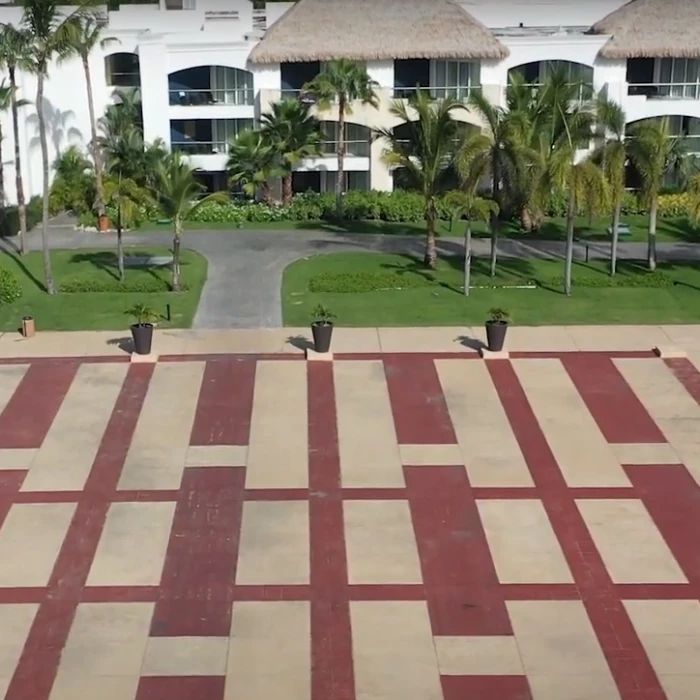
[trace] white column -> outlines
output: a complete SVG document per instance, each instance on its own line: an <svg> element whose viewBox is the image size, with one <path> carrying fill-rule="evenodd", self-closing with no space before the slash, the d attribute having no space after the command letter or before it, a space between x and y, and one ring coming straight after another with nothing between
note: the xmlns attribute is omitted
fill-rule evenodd
<svg viewBox="0 0 700 700"><path fill-rule="evenodd" d="M158 138L162 138L169 147L170 143L170 132L168 82L168 66L165 45L161 42L140 43L138 50L140 63L141 95L144 126L144 138L146 142L152 142Z"/></svg>

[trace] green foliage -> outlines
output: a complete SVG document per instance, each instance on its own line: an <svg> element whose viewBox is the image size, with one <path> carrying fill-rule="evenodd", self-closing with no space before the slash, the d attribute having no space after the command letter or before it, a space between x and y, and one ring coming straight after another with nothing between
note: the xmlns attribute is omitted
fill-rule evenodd
<svg viewBox="0 0 700 700"><path fill-rule="evenodd" d="M18 207L13 205L4 208L0 213L0 237L13 236L17 235L20 228ZM27 230L34 228L42 219L42 198L39 196L35 196L26 204Z"/></svg>
<svg viewBox="0 0 700 700"><path fill-rule="evenodd" d="M489 316L489 320L494 321L503 321L507 322L510 318L510 314L507 310L497 307L492 307L488 312Z"/></svg>
<svg viewBox="0 0 700 700"><path fill-rule="evenodd" d="M93 276L82 276L62 281L59 287L60 292L72 294L93 293L159 293L172 291L172 287L169 281L158 277L144 277L128 278L122 285L117 279ZM180 287L181 291L187 291L189 287L181 282Z"/></svg>
<svg viewBox="0 0 700 700"><path fill-rule="evenodd" d="M357 293L416 288L436 284L435 279L429 274L403 274L388 272L349 272L347 273L322 273L311 278L309 282L309 291L315 293Z"/></svg>
<svg viewBox="0 0 700 700"><path fill-rule="evenodd" d="M21 285L16 275L10 270L0 266L0 303L5 304L10 304L21 298L23 290Z"/></svg>
<svg viewBox="0 0 700 700"><path fill-rule="evenodd" d="M312 317L316 323L325 324L330 324L336 317L336 315L326 307L319 303L315 308L312 313Z"/></svg>
<svg viewBox="0 0 700 700"><path fill-rule="evenodd" d="M573 282L576 287L597 288L653 288L664 289L674 286L674 279L664 272L655 271L611 276L574 276ZM564 283L564 277L538 278L537 283L540 287L554 288L561 287Z"/></svg>
<svg viewBox="0 0 700 700"><path fill-rule="evenodd" d="M158 315L153 308L142 302L135 304L129 309L124 312L125 315L131 316L134 320L136 325L148 324L153 322L158 319Z"/></svg>

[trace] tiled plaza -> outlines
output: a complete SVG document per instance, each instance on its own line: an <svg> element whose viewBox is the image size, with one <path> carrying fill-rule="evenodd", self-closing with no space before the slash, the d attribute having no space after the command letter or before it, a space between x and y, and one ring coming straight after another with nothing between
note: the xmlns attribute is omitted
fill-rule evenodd
<svg viewBox="0 0 700 700"><path fill-rule="evenodd" d="M30 700L698 700L700 691L700 372L696 357L660 360L648 350L519 352L507 360L484 361L474 352L345 352L330 362L306 362L300 352L163 354L157 363L129 363L127 355L38 357L27 340L27 357L19 349L0 358L0 699Z"/></svg>

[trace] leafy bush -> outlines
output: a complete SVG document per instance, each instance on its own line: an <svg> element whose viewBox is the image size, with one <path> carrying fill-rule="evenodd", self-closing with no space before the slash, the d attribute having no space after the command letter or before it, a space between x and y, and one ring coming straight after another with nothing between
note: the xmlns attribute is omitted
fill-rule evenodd
<svg viewBox="0 0 700 700"><path fill-rule="evenodd" d="M19 232L20 228L18 207L13 205L6 207L0 213L0 236L4 237L9 236L16 236ZM42 213L43 201L41 197L35 195L26 205L27 231L32 229L42 221Z"/></svg>
<svg viewBox="0 0 700 700"><path fill-rule="evenodd" d="M686 193L681 194L668 194L659 196L659 206L658 211L659 217L665 218L674 217L682 217L687 215L690 207L690 196Z"/></svg>
<svg viewBox="0 0 700 700"><path fill-rule="evenodd" d="M77 294L84 293L157 293L172 291L169 281L156 277L147 277L143 276L127 279L123 285L116 279L107 279L85 276L62 281L59 286L59 291L63 293ZM185 284L181 284L181 291L187 291L189 287Z"/></svg>
<svg viewBox="0 0 700 700"><path fill-rule="evenodd" d="M437 283L431 275L411 274L403 274L387 272L357 272L355 273L322 273L313 277L309 283L309 291L316 293L353 293L425 287Z"/></svg>
<svg viewBox="0 0 700 700"><path fill-rule="evenodd" d="M659 271L643 272L635 274L610 276L605 275L595 276L574 276L572 281L574 286L592 288L668 288L673 286L674 280L668 275ZM559 276L550 278L540 278L535 281L539 286L550 287L560 287L564 285L564 276Z"/></svg>
<svg viewBox="0 0 700 700"><path fill-rule="evenodd" d="M0 266L0 303L5 304L10 304L21 298L23 291L22 287L16 275L10 270Z"/></svg>

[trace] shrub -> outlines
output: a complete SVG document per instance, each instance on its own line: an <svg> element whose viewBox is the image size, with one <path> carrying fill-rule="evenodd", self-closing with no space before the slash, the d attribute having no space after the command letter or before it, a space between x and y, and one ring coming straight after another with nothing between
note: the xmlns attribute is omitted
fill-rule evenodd
<svg viewBox="0 0 700 700"><path fill-rule="evenodd" d="M435 279L428 274L423 275L408 273L404 274L388 272L357 272L355 273L322 273L313 277L309 283L309 291L316 293L353 293L425 287L436 283Z"/></svg>
<svg viewBox="0 0 700 700"><path fill-rule="evenodd" d="M676 217L682 217L687 215L690 207L690 196L686 193L681 194L666 194L659 197L658 215L663 218Z"/></svg>
<svg viewBox="0 0 700 700"><path fill-rule="evenodd" d="M118 280L84 276L66 280L60 283L59 288L60 293L76 294L85 293L152 293L171 292L170 282L162 278L141 276L134 278L127 278L123 285ZM187 291L189 287L185 284L181 284L181 291Z"/></svg>
<svg viewBox="0 0 700 700"><path fill-rule="evenodd" d="M5 209L0 212L0 236L4 237L9 236L16 236L19 232L20 228L18 207L14 205L3 208ZM42 213L43 201L41 197L35 195L26 205L27 231L32 229L42 221Z"/></svg>
<svg viewBox="0 0 700 700"><path fill-rule="evenodd" d="M10 270L0 266L0 303L5 304L10 304L21 298L23 291L22 287L16 275Z"/></svg>
<svg viewBox="0 0 700 700"><path fill-rule="evenodd" d="M674 280L668 275L659 271L630 274L619 274L613 277L607 275L591 276L574 276L572 282L574 286L590 288L668 288L673 286ZM560 287L564 285L564 276L559 276L550 278L540 278L535 281L539 286L552 287Z"/></svg>

